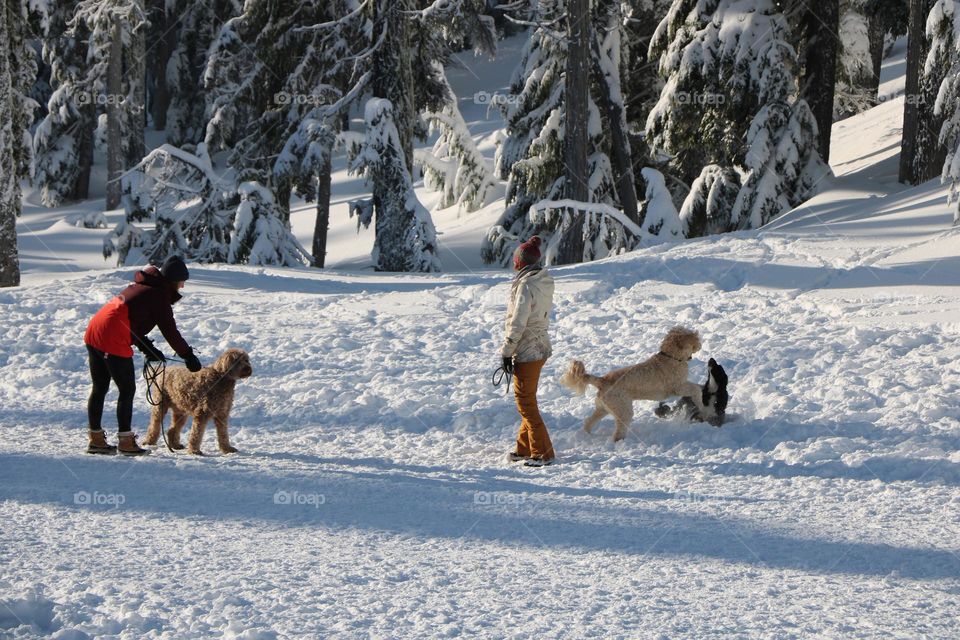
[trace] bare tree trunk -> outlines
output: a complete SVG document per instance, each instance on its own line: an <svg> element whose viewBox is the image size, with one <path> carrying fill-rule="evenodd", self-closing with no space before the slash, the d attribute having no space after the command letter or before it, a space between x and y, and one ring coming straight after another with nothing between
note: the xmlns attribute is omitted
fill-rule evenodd
<svg viewBox="0 0 960 640"><path fill-rule="evenodd" d="M106 209L117 209L121 204L121 187L119 178L125 168L125 160L121 134L124 105L120 103L123 98L122 90L123 58L122 54L123 46L121 36L121 27L119 23L113 26L107 72L107 170Z"/></svg>
<svg viewBox="0 0 960 640"><path fill-rule="evenodd" d="M318 177L317 194L317 213L313 238L312 253L314 260L313 266L320 268L325 267L325 259L329 221L331 190L331 155L327 154Z"/></svg>
<svg viewBox="0 0 960 640"><path fill-rule="evenodd" d="M919 149L918 138L920 128L921 75L926 49L925 25L929 0L910 0L910 10L908 28L908 45L907 49L905 99L899 172L899 182L911 184L919 184L920 180L919 166L917 161Z"/></svg>
<svg viewBox="0 0 960 640"><path fill-rule="evenodd" d="M587 202L589 195L587 156L588 150L590 27L589 0L570 0L568 4L567 29L568 44L565 79L565 123L564 136L565 196L569 199L581 202ZM583 259L583 214L573 209L558 230L561 236L556 260L557 264L571 264Z"/></svg>
<svg viewBox="0 0 960 640"><path fill-rule="evenodd" d="M154 6L151 16L151 30L156 38L151 47L150 53L151 69L153 80L151 96L151 116L154 130L162 130L166 129L167 112L170 104L170 94L167 83L166 70L169 60L176 43L177 30L174 28L175 20L169 20L166 9L166 3L162 0L154 0Z"/></svg>
<svg viewBox="0 0 960 640"><path fill-rule="evenodd" d="M806 42L804 50L805 66L801 95L809 105L817 122L819 133L819 152L825 162L829 161L836 78L837 57L839 44L839 0L820 0L820 2L809 4L803 19Z"/></svg>

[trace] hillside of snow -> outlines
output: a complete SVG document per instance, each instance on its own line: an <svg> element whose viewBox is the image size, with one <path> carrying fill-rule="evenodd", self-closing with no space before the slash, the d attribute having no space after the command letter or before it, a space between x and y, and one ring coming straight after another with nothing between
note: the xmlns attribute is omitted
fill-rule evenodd
<svg viewBox="0 0 960 640"><path fill-rule="evenodd" d="M0 292L0 564L0 638L607 637L958 637L960 595L960 235L938 182L907 188L896 182L903 68L896 55L885 63L888 102L835 126L832 163L836 174L813 200L763 229L654 247L604 261L552 270L557 282L553 326L554 355L544 370L540 404L559 455L556 466L533 470L506 462L518 424L512 399L491 386L510 277L503 269L482 269L474 248L497 211L436 213L447 273L427 276L369 273L370 235L346 219L345 202L364 187L338 173L330 263L341 268L323 271L195 265L176 314L181 330L206 363L228 346L251 352L255 376L239 384L230 430L239 455L219 456L209 429L203 459L158 449L144 459L85 456L87 375L82 336L88 318L131 279L130 268L106 268L98 250L103 231L78 228L71 221L98 203L49 211L29 204L19 224L25 285ZM593 399L571 395L556 379L571 358L581 358L593 374L645 359L675 323L698 329L705 345L691 364L691 377L703 379L707 357L717 358L730 375L730 422L721 428L656 419L651 402L638 402L629 437L614 445L609 419L588 436L579 429ZM510 65L477 62L475 79L454 78L456 91L498 90ZM464 113L488 153L498 124L479 106ZM148 416L141 380L133 420L143 434ZM303 239L309 239L312 221L306 205L294 218ZM104 425L113 434L110 394Z"/></svg>

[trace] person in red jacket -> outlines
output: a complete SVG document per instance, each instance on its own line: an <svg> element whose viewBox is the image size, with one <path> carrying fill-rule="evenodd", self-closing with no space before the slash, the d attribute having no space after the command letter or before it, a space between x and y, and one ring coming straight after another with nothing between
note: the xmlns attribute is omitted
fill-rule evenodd
<svg viewBox="0 0 960 640"><path fill-rule="evenodd" d="M148 361L165 361L165 356L146 335L155 327L159 327L166 341L183 360L191 372L200 371L201 364L177 329L172 307L182 297L179 292L190 275L181 257L170 256L160 268L151 265L135 274L134 282L101 308L88 324L84 337L89 357L92 388L88 401L89 440L88 453L105 454L143 455L150 452L138 445L131 429L133 402L136 389L132 345L136 345ZM119 391L117 409L119 446L107 444L101 424L104 402L112 378Z"/></svg>

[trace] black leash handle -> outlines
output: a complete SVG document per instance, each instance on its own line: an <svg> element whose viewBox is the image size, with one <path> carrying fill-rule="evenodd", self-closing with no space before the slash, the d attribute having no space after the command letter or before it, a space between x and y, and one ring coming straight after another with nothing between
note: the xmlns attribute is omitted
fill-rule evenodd
<svg viewBox="0 0 960 640"><path fill-rule="evenodd" d="M510 385L512 378L512 374L508 374L502 366L496 369L493 373L491 383L496 388L500 386L506 377L506 394L509 395L510 389Z"/></svg>

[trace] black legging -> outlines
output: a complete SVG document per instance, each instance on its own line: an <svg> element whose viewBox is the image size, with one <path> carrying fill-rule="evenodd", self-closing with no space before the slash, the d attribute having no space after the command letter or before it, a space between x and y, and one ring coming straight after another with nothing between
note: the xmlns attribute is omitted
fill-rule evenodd
<svg viewBox="0 0 960 640"><path fill-rule="evenodd" d="M90 431L100 430L105 398L109 389L110 380L114 380L119 392L117 410L118 432L131 431L133 403L136 387L133 358L110 355L88 345L89 365L92 381L92 389L88 401L88 418Z"/></svg>

